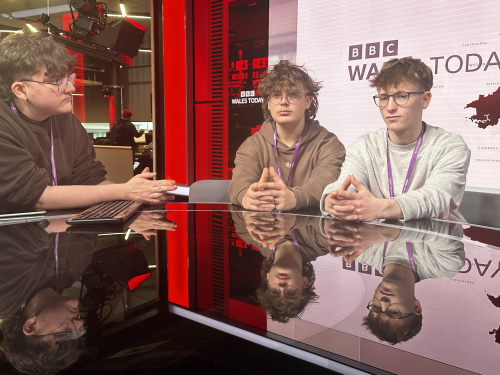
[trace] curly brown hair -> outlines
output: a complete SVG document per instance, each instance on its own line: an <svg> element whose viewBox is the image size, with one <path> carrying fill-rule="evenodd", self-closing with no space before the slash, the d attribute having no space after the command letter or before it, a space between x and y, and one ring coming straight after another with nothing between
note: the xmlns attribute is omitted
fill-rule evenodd
<svg viewBox="0 0 500 375"><path fill-rule="evenodd" d="M408 341L419 333L422 327L422 323L423 319L422 315L415 315L409 318L408 322L404 324L394 324L398 321L391 319L385 321L381 320L381 313L378 318L374 318L371 312L368 315L364 317L362 325L364 326L381 341L385 341L392 345L402 342Z"/></svg>
<svg viewBox="0 0 500 375"><path fill-rule="evenodd" d="M311 263L303 261L302 274L307 277L309 283L308 287L304 288L299 296L289 296L273 295L268 292L267 276L274 262L274 253L270 258L266 258L263 262L261 270L261 284L260 288L256 290L257 297L263 308L265 308L270 318L274 321L282 323L286 323L292 318L300 318L302 315L306 306L317 301L318 297L314 290L315 275L313 267Z"/></svg>
<svg viewBox="0 0 500 375"><path fill-rule="evenodd" d="M425 91L430 91L433 85L433 74L431 68L429 67L419 59L414 58L410 57L396 58L389 60L383 64L382 68L376 77L370 80L370 87L374 87L386 90L390 87L397 87L398 85L406 83L417 84Z"/></svg>
<svg viewBox="0 0 500 375"><path fill-rule="evenodd" d="M56 350L47 343L43 341L38 337L24 335L23 326L26 321L26 317L20 311L11 317L2 321L1 327L3 339L1 345L1 349L9 362L19 371L23 373L35 375L52 375L68 367L77 361L80 357L84 350L84 341L80 339L57 342Z"/></svg>
<svg viewBox="0 0 500 375"><path fill-rule="evenodd" d="M310 108L306 110L306 121L310 121L314 119L318 110L319 106L317 95L322 87L321 82L312 80L304 66L298 66L293 64L287 60L281 60L278 64L274 65L273 69L269 71L260 83L257 90L263 98L262 109L265 120L273 120L270 112L268 108L268 96L274 92L290 92L299 93L302 95L310 96L312 100Z"/></svg>
<svg viewBox="0 0 500 375"><path fill-rule="evenodd" d="M62 44L55 41L54 38L42 32L32 32L28 29L24 29L22 33L13 33L0 41L0 100L8 102L12 100L14 96L11 87L15 81L23 79L29 79L43 69L47 68L46 76L50 78L61 78L72 71L75 65L75 60L67 51Z"/></svg>

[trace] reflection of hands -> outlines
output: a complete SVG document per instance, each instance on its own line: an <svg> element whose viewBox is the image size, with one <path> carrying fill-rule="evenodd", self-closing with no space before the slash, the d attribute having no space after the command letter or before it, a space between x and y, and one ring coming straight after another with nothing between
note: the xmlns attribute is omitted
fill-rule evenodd
<svg viewBox="0 0 500 375"><path fill-rule="evenodd" d="M403 218L401 209L398 203L393 199L385 199L377 198L362 184L352 175L350 174L338 189L330 193L325 199L325 208L333 218L340 220L348 220L369 221L380 218ZM352 184L358 191L358 193L349 192L347 189Z"/></svg>
<svg viewBox="0 0 500 375"><path fill-rule="evenodd" d="M324 230L329 242L331 255L337 257L342 256L347 263L351 263L368 249L375 244L393 240L399 236L401 229L355 222L340 221L333 219L326 219L324 226Z"/></svg>
<svg viewBox="0 0 500 375"><path fill-rule="evenodd" d="M280 239L282 239L289 231L295 223L295 215L283 215L279 214L275 216L270 213L261 213L243 212L246 227L249 233L255 241L259 243L263 246L272 249Z"/></svg>
<svg viewBox="0 0 500 375"><path fill-rule="evenodd" d="M151 235L156 235L156 230L166 230L175 231L177 226L175 222L169 220L165 218L165 213L161 212L143 212L129 227L137 233L143 235L147 241L150 239Z"/></svg>
<svg viewBox="0 0 500 375"><path fill-rule="evenodd" d="M125 194L129 200L142 200L152 204L160 204L176 198L170 195L165 195L167 191L171 191L176 189L175 181L169 180L149 180L157 174L149 172L149 168L147 166L142 173L135 176L123 185L125 190Z"/></svg>

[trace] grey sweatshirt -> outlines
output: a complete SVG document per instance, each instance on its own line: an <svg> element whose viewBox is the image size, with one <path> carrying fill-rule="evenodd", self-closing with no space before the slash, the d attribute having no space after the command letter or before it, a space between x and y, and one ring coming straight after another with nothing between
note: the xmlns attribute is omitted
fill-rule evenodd
<svg viewBox="0 0 500 375"><path fill-rule="evenodd" d="M367 264L372 266L381 272L384 265L395 263L411 268L406 246L406 242L410 242L414 259L417 267L417 272L420 279L447 277L450 278L459 272L465 263L465 259L464 244L460 241L428 233L416 232L403 230L399 237L394 241L389 242L385 258L383 254L384 243L380 243L373 246L368 249L355 260L359 263ZM435 230L431 225L436 223L429 222L431 228L422 228L419 222L415 222L417 228L427 230ZM461 234L454 230L456 236L461 238ZM461 233L462 231L461 226L455 226ZM443 224L448 227L448 222Z"/></svg>
<svg viewBox="0 0 500 375"><path fill-rule="evenodd" d="M405 220L424 218L446 218L451 214L461 217L457 210L463 197L470 158L470 151L460 135L447 132L440 128L427 125L423 140L412 174L407 193L401 193L416 142L408 145L397 145L389 141L389 152L393 175L395 199L401 206ZM348 148L345 161L342 166L341 173L337 181L326 186L320 204L320 208L324 214L328 214L324 207L325 195L337 189L348 176L352 175L378 198L390 198L389 190L387 164L387 145L386 128L382 128L374 132L361 136ZM348 190L352 192L358 192L351 184Z"/></svg>

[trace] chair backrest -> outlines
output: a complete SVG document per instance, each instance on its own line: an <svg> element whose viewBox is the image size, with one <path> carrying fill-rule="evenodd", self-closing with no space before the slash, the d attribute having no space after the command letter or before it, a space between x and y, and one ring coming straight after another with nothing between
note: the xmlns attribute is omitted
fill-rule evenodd
<svg viewBox="0 0 500 375"><path fill-rule="evenodd" d="M500 217L498 213L500 209L500 194L471 191L466 190L460 206L459 211L464 217L468 223L472 224L488 226L498 228L500 228Z"/></svg>
<svg viewBox="0 0 500 375"><path fill-rule="evenodd" d="M133 170L134 157L132 148L129 146L107 146L93 145L96 153L96 159L102 162L106 169L107 172L106 179L115 183L125 183L133 177L134 168Z"/></svg>
<svg viewBox="0 0 500 375"><path fill-rule="evenodd" d="M230 198L229 200L228 190L231 180L202 180L194 182L190 187L189 196L189 203L231 203Z"/></svg>

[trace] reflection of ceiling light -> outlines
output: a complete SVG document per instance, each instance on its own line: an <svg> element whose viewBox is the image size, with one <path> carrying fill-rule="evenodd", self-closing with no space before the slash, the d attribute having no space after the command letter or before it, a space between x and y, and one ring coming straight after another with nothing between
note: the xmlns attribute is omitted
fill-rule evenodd
<svg viewBox="0 0 500 375"><path fill-rule="evenodd" d="M139 52L151 52L151 50L139 49Z"/></svg>
<svg viewBox="0 0 500 375"><path fill-rule="evenodd" d="M123 5L123 0L122 2L121 0L119 5L122 13L122 16L126 17L126 13L124 3Z"/></svg>
<svg viewBox="0 0 500 375"><path fill-rule="evenodd" d="M3 17L8 18L26 18L32 16L38 16L42 13L51 13L49 14L58 13L68 13L68 4L63 5L41 8L30 9L21 11L16 11L9 14L2 14Z"/></svg>
<svg viewBox="0 0 500 375"><path fill-rule="evenodd" d="M21 30L0 30L0 33L20 33L23 31Z"/></svg>
<svg viewBox="0 0 500 375"><path fill-rule="evenodd" d="M25 25L33 32L38 32L38 30L30 24L28 23Z"/></svg>

